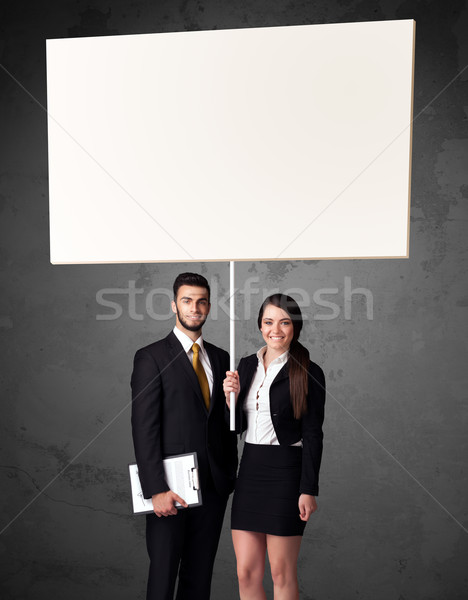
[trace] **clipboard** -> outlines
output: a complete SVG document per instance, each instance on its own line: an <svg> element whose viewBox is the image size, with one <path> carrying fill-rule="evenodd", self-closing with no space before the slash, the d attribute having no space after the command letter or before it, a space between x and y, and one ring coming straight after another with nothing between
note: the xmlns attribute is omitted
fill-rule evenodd
<svg viewBox="0 0 468 600"><path fill-rule="evenodd" d="M199 475L197 453L193 452L169 457L163 460L166 479L169 488L186 501L189 507L194 507L202 505L202 499L199 480ZM144 498L142 489L138 473L138 467L135 462L129 465L129 470L133 511L134 514L148 514L153 512L153 507L151 498ZM184 508L180 503L176 502L175 506L178 510Z"/></svg>

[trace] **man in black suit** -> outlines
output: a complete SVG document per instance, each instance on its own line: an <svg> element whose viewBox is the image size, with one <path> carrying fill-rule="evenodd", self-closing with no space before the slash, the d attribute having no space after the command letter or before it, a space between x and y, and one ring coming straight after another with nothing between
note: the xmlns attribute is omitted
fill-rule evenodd
<svg viewBox="0 0 468 600"><path fill-rule="evenodd" d="M150 565L146 600L173 600L176 577L178 576L177 600L209 600L212 572L228 496L233 490L237 466L236 434L230 432L225 420L225 399L222 384L230 363L227 352L203 340L201 330L210 310L210 289L207 280L201 274L183 273L174 281L174 299L171 307L176 316L176 325L167 337L137 351L131 380L132 394L132 430L136 459L144 497L152 498L154 513L147 515L146 536ZM176 500L186 507L185 501L168 488L164 475L163 458L189 452L197 452L203 506L179 509L175 507Z"/></svg>

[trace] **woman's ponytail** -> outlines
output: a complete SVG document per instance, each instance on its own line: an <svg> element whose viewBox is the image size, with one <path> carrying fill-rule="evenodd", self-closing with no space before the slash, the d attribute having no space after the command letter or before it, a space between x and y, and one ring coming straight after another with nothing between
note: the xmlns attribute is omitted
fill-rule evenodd
<svg viewBox="0 0 468 600"><path fill-rule="evenodd" d="M297 339L292 341L289 351L289 369L290 391L291 401L293 406L294 418L299 419L304 415L307 410L308 376L309 363L310 357L309 352Z"/></svg>

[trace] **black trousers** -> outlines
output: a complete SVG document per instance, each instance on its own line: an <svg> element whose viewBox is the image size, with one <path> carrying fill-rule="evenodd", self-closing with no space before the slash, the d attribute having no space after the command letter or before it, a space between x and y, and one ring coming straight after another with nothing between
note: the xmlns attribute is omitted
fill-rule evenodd
<svg viewBox="0 0 468 600"><path fill-rule="evenodd" d="M146 540L150 563L147 590L147 600L173 600L176 578L179 576L176 600L209 600L213 567L228 497L220 497L211 482L202 493L203 506L178 510L178 514L165 517L157 517L154 513L147 515L146 528Z"/></svg>

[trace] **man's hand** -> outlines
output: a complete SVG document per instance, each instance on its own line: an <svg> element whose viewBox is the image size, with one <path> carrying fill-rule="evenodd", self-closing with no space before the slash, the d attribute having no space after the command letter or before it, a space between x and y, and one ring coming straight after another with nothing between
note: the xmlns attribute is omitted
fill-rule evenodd
<svg viewBox="0 0 468 600"><path fill-rule="evenodd" d="M164 516L168 516L177 514L177 509L175 506L175 502L179 502L183 507L187 508L188 504L179 496L173 491L169 490L169 491L156 494L152 496L152 501L154 513L159 517Z"/></svg>
<svg viewBox="0 0 468 600"><path fill-rule="evenodd" d="M302 521L308 521L311 514L317 510L317 505L316 501L315 496L310 495L306 494L301 494L299 498L298 504L299 508L299 515Z"/></svg>

